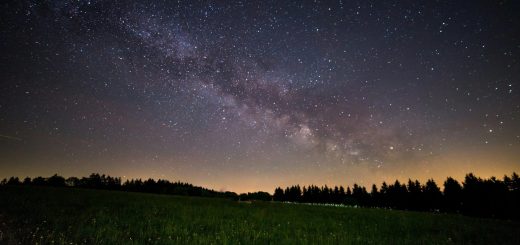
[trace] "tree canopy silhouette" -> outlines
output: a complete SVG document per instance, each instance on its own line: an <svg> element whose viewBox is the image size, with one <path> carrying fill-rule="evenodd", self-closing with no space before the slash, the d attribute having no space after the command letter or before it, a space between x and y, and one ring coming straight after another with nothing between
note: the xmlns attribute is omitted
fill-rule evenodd
<svg viewBox="0 0 520 245"><path fill-rule="evenodd" d="M339 204L357 206L386 208L408 210L442 212L453 212L476 216L515 219L520 219L520 195L520 178L515 172L510 176L504 176L502 180L492 177L488 179L482 179L469 172L461 184L450 176L444 182L443 191L432 178L428 180L423 185L417 180L409 179L406 185L397 180L389 185L384 181L379 188L373 184L369 194L363 186L356 184L346 189L342 186L331 188L327 186L319 187L314 185L304 186L302 192L299 185L288 187L284 190L280 187L275 188L273 201L293 202Z"/></svg>
<svg viewBox="0 0 520 245"><path fill-rule="evenodd" d="M335 186L333 187L312 185L306 186L295 185L284 188L278 187L274 190L274 195L264 192L245 193L238 195L233 192L221 192L181 182L171 182L167 180L141 179L130 179L122 182L120 177L114 177L107 175L94 173L86 177L79 178L75 177L65 178L56 174L46 178L40 176L35 178L25 177L22 182L18 177L12 177L1 180L0 185L20 186L24 185L87 188L163 194L228 198L245 201L255 200L305 203L332 204L409 210L459 213L468 215L512 219L520 219L520 176L515 172L510 176L505 175L502 179L493 177L486 179L480 178L471 173L467 174L461 184L450 176L443 182L443 191L432 178L422 184L417 180L409 179L405 184L397 180L390 185L383 181L380 187L372 185L369 193L365 187L354 183L352 187Z"/></svg>

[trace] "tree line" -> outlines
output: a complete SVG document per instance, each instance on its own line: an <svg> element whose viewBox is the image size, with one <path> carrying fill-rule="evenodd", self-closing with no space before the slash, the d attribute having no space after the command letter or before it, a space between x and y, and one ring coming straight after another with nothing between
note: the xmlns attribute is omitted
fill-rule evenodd
<svg viewBox="0 0 520 245"><path fill-rule="evenodd" d="M306 203L339 204L366 207L388 208L392 209L458 213L475 216L515 219L520 219L520 178L515 172L510 176L505 175L502 180L494 177L483 179L471 173L466 175L462 184L450 177L443 182L443 191L432 178L422 184L417 180L409 179L406 183L402 183L397 180L392 184L383 182L381 186L372 185L370 192L363 186L355 184L351 188L340 186L331 187L325 186L320 187L313 185L300 187L299 185L291 186L284 189L279 187L274 190L273 201Z"/></svg>
<svg viewBox="0 0 520 245"><path fill-rule="evenodd" d="M145 180L139 179L130 179L123 182L120 177L114 177L102 174L92 173L90 176L81 178L75 177L65 178L56 174L46 178L41 176L33 178L27 177L21 180L17 177L6 178L0 181L0 185L24 185L41 186L64 187L71 187L95 189L113 190L135 192L191 196L211 197L230 198L235 200L248 201L252 200L269 201L273 200L271 194L263 191L243 193L239 195L237 193L228 191L222 192L209 189L182 182L172 182L163 179L155 180L150 178Z"/></svg>
<svg viewBox="0 0 520 245"><path fill-rule="evenodd" d="M123 182L120 177L114 177L102 174L93 173L89 176L80 178L76 177L65 178L56 174L50 177L38 177L31 179L29 176L22 180L17 177L11 177L8 179L3 179L0 183L2 185L25 185L42 186L65 187L71 187L95 189L114 190L122 191L139 192L178 195L192 196L211 197L238 198L237 194L233 192L221 192L193 185L188 183L179 182L171 182L163 179L155 180L150 178L145 180L139 179L130 179Z"/></svg>
<svg viewBox="0 0 520 245"><path fill-rule="evenodd" d="M273 195L266 192L258 192L238 194L234 192L217 191L181 182L171 182L167 180L141 179L130 179L123 182L120 177L112 177L108 175L94 173L89 176L80 178L74 177L65 178L56 174L48 178L41 177L20 179L16 177L7 178L0 181L0 185L21 185L67 187L99 189L138 192L192 196L230 198L236 200L246 201L253 200L344 205L409 210L458 213L475 216L515 219L520 219L520 178L515 172L510 176L505 175L502 179L492 177L485 180L471 173L466 175L462 184L449 176L444 182L442 190L433 179L429 179L423 184L416 180L409 179L406 183L402 183L397 180L391 184L384 182L379 187L373 184L369 191L363 186L356 184L351 187L336 186L332 187L311 185L301 187L297 185L284 188L276 188Z"/></svg>

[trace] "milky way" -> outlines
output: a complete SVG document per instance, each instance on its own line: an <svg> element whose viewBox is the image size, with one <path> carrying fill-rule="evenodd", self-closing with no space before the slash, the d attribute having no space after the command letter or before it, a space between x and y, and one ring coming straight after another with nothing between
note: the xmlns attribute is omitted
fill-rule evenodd
<svg viewBox="0 0 520 245"><path fill-rule="evenodd" d="M0 113L0 176L61 174L83 176L95 171L126 177L178 179L213 188L239 191L260 190L272 191L273 186L293 184L370 184L392 179L460 177L470 171L483 175L500 175L520 170L520 94L518 89L520 74L520 5L513 1L448 1L439 3L431 1L293 1L93 1L8 1L1 4Z"/></svg>

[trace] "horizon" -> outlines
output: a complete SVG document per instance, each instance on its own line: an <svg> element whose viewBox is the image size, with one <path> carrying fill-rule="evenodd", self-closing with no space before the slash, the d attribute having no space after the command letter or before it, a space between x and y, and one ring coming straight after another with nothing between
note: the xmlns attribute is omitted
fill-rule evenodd
<svg viewBox="0 0 520 245"><path fill-rule="evenodd" d="M157 181L160 180L165 180L173 183L177 182L191 184L197 187L201 187L210 190L221 192L233 192L238 194L260 192L267 192L272 195L275 189L279 187L283 189L287 187L296 186L304 187L313 186L322 187L326 186L330 188L339 187L349 188L356 184L361 187L370 188L375 184L379 190L383 182L389 185L393 184L398 180L401 184L408 185L408 180L419 181L423 185L429 180L433 180L442 191L444 188L444 182L449 178L456 180L461 185L463 185L465 176L471 174L480 179L486 180L495 177L500 180L511 174L515 174L517 172L508 173L498 176L490 175L492 176L484 176L471 172L466 173L463 177L459 178L448 176L443 179L428 178L424 179L410 178L403 179L385 180L379 183L362 184L353 182L352 184L335 184L331 185L325 184L317 184L313 183L309 184L302 184L298 183L286 185L278 185L273 187L272 190L255 190L239 191L222 189L218 189L203 185L186 181L176 179L158 178L147 177L143 178L130 178L126 176L115 176L108 174L95 172L82 176L68 176L57 173L43 176L42 175L34 176L14 176L0 177L0 179L8 180L11 177L17 177L21 182L28 177L32 179L39 177L49 178L55 175L63 177L66 179L73 177L82 178L89 178L89 174L96 174L108 176L115 178L121 178L121 184L127 181L135 180L139 179L143 181L150 179Z"/></svg>
<svg viewBox="0 0 520 245"><path fill-rule="evenodd" d="M313 2L271 1L230 2L163 2L132 0L130 4L100 0L66 2L19 0L3 4L0 16L0 79L3 85L0 89L0 178L15 176L82 176L98 172L118 177L178 180L218 191L227 190L239 193L261 191L272 193L277 186L306 185L351 186L356 183L367 187L397 180L443 181L450 176L461 182L468 172L487 179L520 172L520 17L520 3L515 1L431 2L396 3L363 1Z"/></svg>

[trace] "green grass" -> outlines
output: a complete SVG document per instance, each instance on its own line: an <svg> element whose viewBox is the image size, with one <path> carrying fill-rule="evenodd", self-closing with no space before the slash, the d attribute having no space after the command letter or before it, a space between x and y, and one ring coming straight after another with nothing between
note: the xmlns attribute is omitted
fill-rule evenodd
<svg viewBox="0 0 520 245"><path fill-rule="evenodd" d="M213 198L184 197L161 195L78 189L35 187L1 187L0 192L0 243L16 244L20 242L32 244L75 244L79 243L98 244L167 244L171 243L190 244L249 244L253 243L266 244L429 244L520 244L520 222L482 219L453 215L342 207L333 207L257 202L251 204Z"/></svg>

